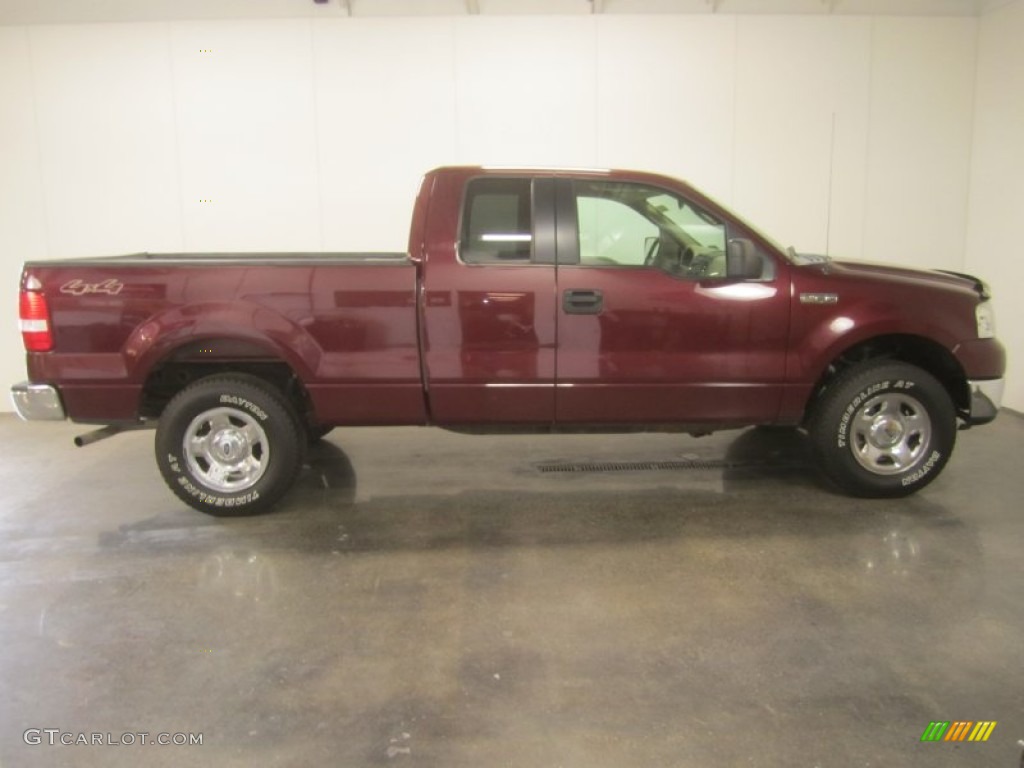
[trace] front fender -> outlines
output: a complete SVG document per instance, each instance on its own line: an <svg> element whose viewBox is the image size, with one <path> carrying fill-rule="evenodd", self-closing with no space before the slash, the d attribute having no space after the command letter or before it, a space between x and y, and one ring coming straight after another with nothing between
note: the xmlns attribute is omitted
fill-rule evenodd
<svg viewBox="0 0 1024 768"><path fill-rule="evenodd" d="M789 381L811 383L819 380L829 366L847 351L872 340L884 337L912 337L943 348L951 357L960 340L974 336L973 309L967 300L942 294L935 295L907 290L896 292L890 286L888 290L875 290L873 295L851 299L850 292L840 293L836 304L802 303L798 294L789 349L788 375Z"/></svg>

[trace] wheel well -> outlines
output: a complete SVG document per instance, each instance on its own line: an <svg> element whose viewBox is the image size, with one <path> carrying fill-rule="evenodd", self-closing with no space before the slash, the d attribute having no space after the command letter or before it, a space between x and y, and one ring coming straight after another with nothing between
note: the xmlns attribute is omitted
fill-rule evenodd
<svg viewBox="0 0 1024 768"><path fill-rule="evenodd" d="M311 401L300 379L287 362L270 354L267 349L251 342L216 339L189 343L176 349L153 368L147 377L140 398L140 416L153 420L159 417L170 400L179 392L194 382L211 375L229 373L245 373L264 380L286 396L305 420L312 422L312 406Z"/></svg>
<svg viewBox="0 0 1024 768"><path fill-rule="evenodd" d="M902 362L916 366L926 371L936 378L948 392L957 410L963 412L970 409L970 396L964 371L952 353L940 344L923 337L907 335L890 335L866 340L846 350L830 363L814 388L806 413L810 415L814 404L835 377L851 366L870 360L889 360Z"/></svg>

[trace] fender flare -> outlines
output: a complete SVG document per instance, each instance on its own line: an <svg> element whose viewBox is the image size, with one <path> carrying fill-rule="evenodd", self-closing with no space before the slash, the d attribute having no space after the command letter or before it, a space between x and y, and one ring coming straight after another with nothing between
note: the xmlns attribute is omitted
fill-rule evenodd
<svg viewBox="0 0 1024 768"><path fill-rule="evenodd" d="M303 382L314 378L323 354L321 347L300 324L261 305L243 300L229 302L184 305L150 317L133 331L121 349L129 379L141 385L156 366L188 343L211 339L230 339L249 343L265 349L269 355L283 360Z"/></svg>

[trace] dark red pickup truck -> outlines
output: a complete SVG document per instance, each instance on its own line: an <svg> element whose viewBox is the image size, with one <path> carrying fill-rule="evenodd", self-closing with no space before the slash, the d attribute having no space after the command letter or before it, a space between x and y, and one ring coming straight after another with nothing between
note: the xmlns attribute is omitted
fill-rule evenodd
<svg viewBox="0 0 1024 768"><path fill-rule="evenodd" d="M172 491L193 507L212 514L243 514L266 508L287 490L301 466L305 444L335 426L432 425L461 430L676 430L700 433L749 425L785 425L807 429L825 475L850 494L899 497L921 488L937 476L953 450L958 421L967 426L992 421L1000 405L1005 361L985 284L968 275L846 263L788 252L682 181L645 173L464 167L438 169L425 175L418 195L406 254L262 254L144 255L28 263L22 277L20 311L30 379L11 391L17 409L25 419L65 419L109 426L79 439L84 443L129 426L156 422L156 459Z"/></svg>

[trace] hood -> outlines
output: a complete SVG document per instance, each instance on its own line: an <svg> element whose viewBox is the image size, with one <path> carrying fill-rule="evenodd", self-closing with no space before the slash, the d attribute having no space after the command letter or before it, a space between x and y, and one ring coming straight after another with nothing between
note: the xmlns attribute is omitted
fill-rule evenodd
<svg viewBox="0 0 1024 768"><path fill-rule="evenodd" d="M798 266L815 267L825 274L847 275L851 277L891 281L895 280L920 285L945 286L973 290L982 300L990 298L988 286L978 278L967 274L943 270L930 270L868 262L850 261L833 261L830 257L814 254L796 254L795 261Z"/></svg>

